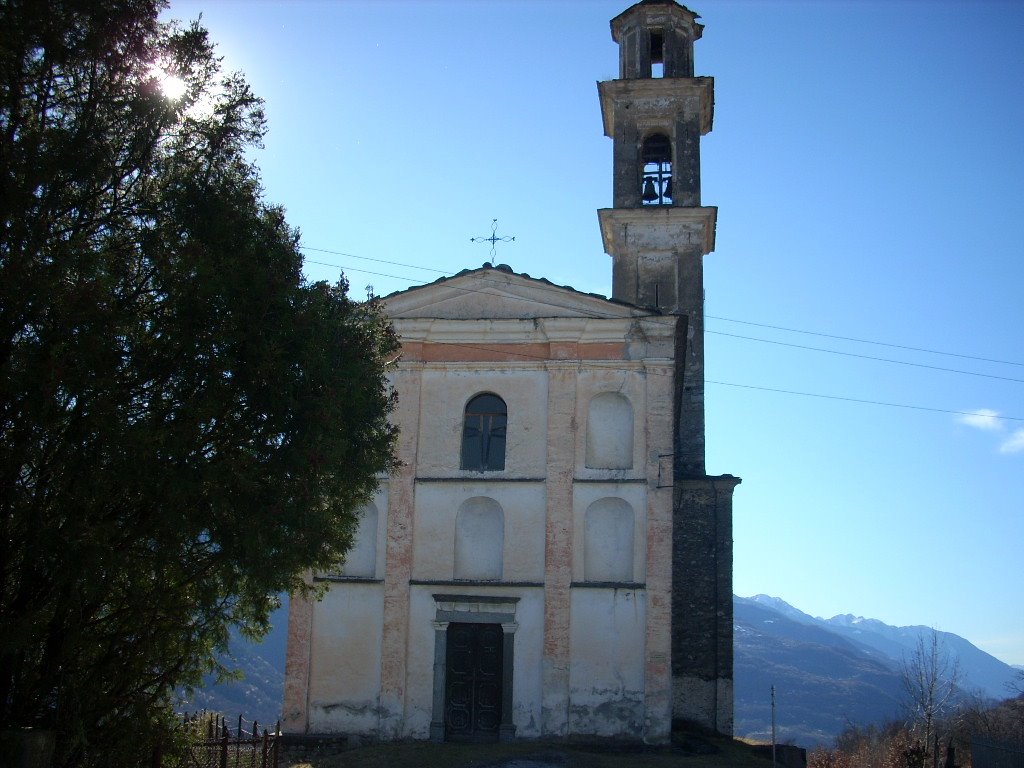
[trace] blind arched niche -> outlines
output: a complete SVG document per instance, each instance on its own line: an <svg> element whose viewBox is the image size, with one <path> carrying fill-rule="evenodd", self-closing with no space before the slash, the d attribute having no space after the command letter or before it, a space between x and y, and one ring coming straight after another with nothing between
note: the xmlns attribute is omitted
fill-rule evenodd
<svg viewBox="0 0 1024 768"><path fill-rule="evenodd" d="M629 469L633 467L633 429L634 419L632 405L626 397L616 392L605 392L592 397L589 404L587 420L586 464L587 468L606 469Z"/></svg>
<svg viewBox="0 0 1024 768"><path fill-rule="evenodd" d="M342 575L351 577L372 578L376 576L377 533L378 529L378 509L374 503L370 502L361 508L359 512L359 523L353 541L353 546L346 554L344 563L341 570Z"/></svg>
<svg viewBox="0 0 1024 768"><path fill-rule="evenodd" d="M634 578L634 512L632 506L622 498L606 497L593 502L586 510L584 522L585 529L584 542L584 580L589 581L616 582L632 582Z"/></svg>
<svg viewBox="0 0 1024 768"><path fill-rule="evenodd" d="M480 496L468 499L461 504L456 517L454 570L454 578L470 580L501 580L503 571L504 525L504 515L500 504L492 498Z"/></svg>

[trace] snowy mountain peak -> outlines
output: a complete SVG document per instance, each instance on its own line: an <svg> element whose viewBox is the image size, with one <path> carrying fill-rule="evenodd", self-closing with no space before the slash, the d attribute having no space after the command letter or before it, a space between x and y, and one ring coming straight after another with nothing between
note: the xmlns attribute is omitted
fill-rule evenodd
<svg viewBox="0 0 1024 768"><path fill-rule="evenodd" d="M783 609L794 610L793 607L780 598L764 594L757 594L745 599L777 609Z"/></svg>
<svg viewBox="0 0 1024 768"><path fill-rule="evenodd" d="M792 606L780 598L762 594L758 594L745 599L750 602L775 611L793 620L803 623L812 623L816 620L809 615Z"/></svg>
<svg viewBox="0 0 1024 768"><path fill-rule="evenodd" d="M880 620L851 614L840 614L828 619L814 618L778 598L760 594L753 597L739 600L765 611L772 611L800 624L813 626L832 633L856 644L876 659L878 652L892 664L899 664L916 650L920 638L928 636L934 630L924 626L892 626ZM1014 675L1011 667L979 649L967 640L954 634L937 631L945 651L958 661L962 672L972 688L979 689L992 698L998 698L1005 694L1006 683ZM762 617L762 626L768 621Z"/></svg>

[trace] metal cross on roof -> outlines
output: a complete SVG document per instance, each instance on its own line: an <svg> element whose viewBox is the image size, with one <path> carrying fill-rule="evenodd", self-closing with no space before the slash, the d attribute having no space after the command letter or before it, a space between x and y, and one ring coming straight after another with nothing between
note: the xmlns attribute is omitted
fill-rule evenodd
<svg viewBox="0 0 1024 768"><path fill-rule="evenodd" d="M490 257L492 266L495 258L495 251L496 243L501 242L511 242L515 240L514 236L496 236L497 219L492 219L492 234L488 237L476 237L470 238L470 242L491 242Z"/></svg>

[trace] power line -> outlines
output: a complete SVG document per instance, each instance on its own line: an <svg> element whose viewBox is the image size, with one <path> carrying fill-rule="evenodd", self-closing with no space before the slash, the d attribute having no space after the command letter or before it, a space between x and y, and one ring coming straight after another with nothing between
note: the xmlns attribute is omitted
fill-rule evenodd
<svg viewBox="0 0 1024 768"><path fill-rule="evenodd" d="M777 330L859 343L875 345L918 352L955 357L979 361L1024 367L1024 362L1010 361L931 349L858 338L813 331L797 329L757 322L710 315L705 315L706 319L711 319Z"/></svg>
<svg viewBox="0 0 1024 768"><path fill-rule="evenodd" d="M606 297L581 291L571 287L557 285L543 278L534 278L529 279L536 281L535 290L561 296L567 290L608 301ZM346 267L342 265L306 259L307 263L333 267L371 275L411 281L409 276L402 276L362 269ZM666 318L665 325L672 325L676 321L658 311L642 311L632 316L636 318L652 318L655 323L657 318ZM478 293L490 296L486 291L474 288L451 286L454 291L467 294ZM577 309L580 313L595 319L605 319L608 315L593 310ZM478 282L502 288L503 282L485 277L477 277ZM516 300L525 303L532 303L547 307L551 306L549 303L521 296ZM431 269L448 277L457 276L454 272ZM423 287L427 284L413 286L410 290ZM395 262L383 262L407 266ZM634 309L645 310L641 306ZM382 261L384 260L368 259L372 261Z"/></svg>
<svg viewBox="0 0 1024 768"><path fill-rule="evenodd" d="M823 352L902 365L1022 383L1024 380L923 364L795 344L704 329L706 333L720 335L807 350ZM970 412L906 404L892 403L842 396L802 392L740 383L705 380L711 384L832 400L966 416L975 415ZM1007 362L950 353L838 336L731 319L707 316L711 319L725 320L786 331L899 348L968 358L989 362ZM506 349L498 349L455 343L453 346L501 353L533 360L546 361L545 357L516 352ZM632 370L623 367L592 363L578 359L564 361L606 370L617 369L624 372ZM412 279L408 277L352 268L351 271L403 280ZM674 321L658 313L652 313L637 316L655 322L663 316L666 324ZM541 285L534 286L540 290L549 290L560 294L565 288L552 284ZM415 266L402 263L364 257L354 257L372 261L406 267ZM487 293L482 290L457 286L458 291L465 293ZM449 271L423 267L415 267L449 276L456 274ZM1024 421L1024 417L1002 416L991 417L1008 421ZM311 263L344 269L341 265L311 260L306 260ZM479 277L480 282L501 286L500 281ZM541 301L520 297L521 301L546 305ZM595 318L605 317L601 313L583 311ZM350 255L335 251L309 248L338 255ZM658 371L647 371L654 376Z"/></svg>
<svg viewBox="0 0 1024 768"><path fill-rule="evenodd" d="M450 271L387 260L360 256L354 254L308 246L300 246L300 250L305 250L343 256L368 261L405 267L438 273L448 275L455 274ZM341 265L331 264L323 262L311 261L309 262L327 266L342 268ZM404 277L392 276L398 279L410 279Z"/></svg>
<svg viewBox="0 0 1024 768"><path fill-rule="evenodd" d="M305 263L315 264L323 266L334 267L344 270L377 276L386 277L402 280L408 280L413 279L406 276L402 276L361 269L348 267L341 265L308 259L304 259Z"/></svg>
<svg viewBox="0 0 1024 768"><path fill-rule="evenodd" d="M748 325L786 332L802 334L904 350L992 363L1024 367L1024 362L1011 361L899 344L881 341L793 328L765 323L711 315L705 315L705 319L709 319ZM447 276L452 276L458 273L446 270L375 258L308 246L300 246L302 250L307 250L344 256L372 262L382 263L428 271ZM812 347L805 347L810 350L828 352L905 365L918 365L909 362L857 355L843 352ZM785 343L717 331L705 330L710 333L795 347L799 348L799 345ZM400 280L413 280L408 276L394 275L355 268L347 268L353 271ZM1004 378L984 374L937 367L936 370L995 378ZM306 259L309 263L344 269L342 265ZM556 291L561 290L559 286L552 285L548 290ZM1019 379L1007 378L1005 380L1016 382L1024 381ZM661 316L652 314L651 318Z"/></svg>
<svg viewBox="0 0 1024 768"><path fill-rule="evenodd" d="M975 376L986 379L995 379L1001 381L1008 381L1024 385L1024 379L1018 379L1008 376L1001 376L938 366L930 366L921 362L912 362L908 360L900 360L868 354L862 354L835 349L829 349L771 339L764 339L753 336L746 336L705 329L705 333L714 335L759 342L763 344L771 344L805 350L878 361L885 362L895 366L908 366L912 368L920 368L965 376ZM1019 364L1005 360L997 360L950 352L943 352L878 341L871 341L808 331L802 331L795 329L787 329L780 326L770 326L766 324L741 321L727 317L719 317L712 315L706 315L712 319L720 319L730 322L795 333L801 333L828 338L841 339L847 341L855 341L866 344L872 344L910 350L928 352L991 362L1003 362L1007 365L1015 366ZM366 269L351 269L359 272L376 275L397 280L410 280L405 276L373 271ZM307 259L309 263L327 266L333 266L344 269L342 265ZM541 290L547 290L560 293L563 289L553 286L537 286ZM485 293L476 289L468 288L458 288L459 291L466 293ZM395 264L399 266L411 266L397 262L386 262L382 259L368 259L368 260ZM520 297L521 301L543 304L545 302ZM481 282L499 286L498 281L491 281L481 277ZM654 314L637 315L647 317L658 317L667 315ZM596 317L602 316L596 312L591 312L589 316ZM439 269L431 269L431 271L453 274L452 272L443 272ZM418 267L425 270L429 267ZM341 253L333 251L330 253Z"/></svg>
<svg viewBox="0 0 1024 768"><path fill-rule="evenodd" d="M705 383L800 396L843 401L889 407L909 409L964 416L978 416L975 412L944 409L922 406L878 401L817 393L813 393L729 382L710 380L705 380ZM1024 417L1009 416L986 414L987 418L991 418L1000 420L1024 422Z"/></svg>
<svg viewBox="0 0 1024 768"><path fill-rule="evenodd" d="M377 276L391 278L405 281L416 279L409 276L390 274L309 259L305 259L308 263ZM598 295L584 292L568 286L561 286L553 283L543 278L531 278L541 284L534 287L541 291L546 291L561 295L563 291L567 289L587 295ZM455 276L460 273L432 268L420 267L413 268L428 270L440 274L445 277ZM355 258L400 266L414 266L402 263L356 256ZM482 282L497 286L502 285L498 281L485 278L477 278ZM456 290L467 293L483 293L483 291L469 288L457 288ZM637 316L644 317L663 317L661 312L651 312ZM546 303L521 297L521 301L546 305ZM324 249L310 249L341 255L348 255L335 251L324 251ZM590 316L600 318L605 316L593 311Z"/></svg>
<svg viewBox="0 0 1024 768"><path fill-rule="evenodd" d="M919 363L891 359L874 356L796 344L779 341L746 336L705 329L705 333L737 338L805 350L821 352L844 356L908 366L953 373L989 378L1018 383L1024 383L1024 379L996 375L978 372L947 368Z"/></svg>

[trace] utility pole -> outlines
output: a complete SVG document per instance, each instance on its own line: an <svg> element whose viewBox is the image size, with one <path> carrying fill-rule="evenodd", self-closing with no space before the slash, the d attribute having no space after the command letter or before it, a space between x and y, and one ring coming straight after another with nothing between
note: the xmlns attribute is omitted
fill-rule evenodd
<svg viewBox="0 0 1024 768"><path fill-rule="evenodd" d="M773 766L777 766L776 759L776 710L775 687L773 684L771 687L771 732L772 760Z"/></svg>

